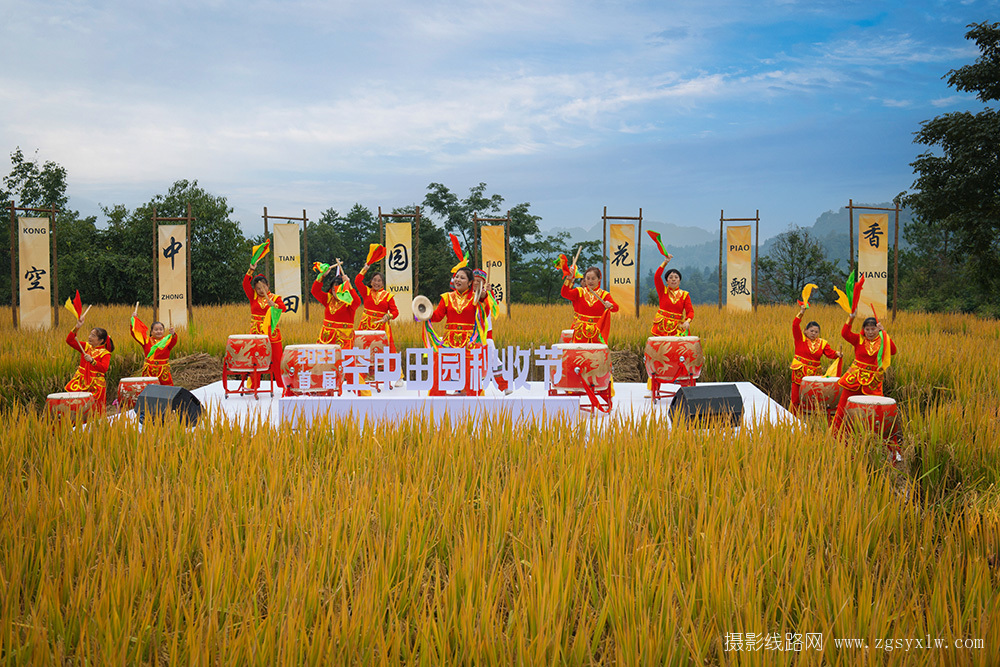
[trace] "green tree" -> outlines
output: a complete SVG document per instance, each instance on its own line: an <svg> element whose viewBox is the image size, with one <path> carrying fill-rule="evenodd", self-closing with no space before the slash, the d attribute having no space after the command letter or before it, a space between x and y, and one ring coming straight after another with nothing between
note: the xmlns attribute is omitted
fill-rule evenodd
<svg viewBox="0 0 1000 667"><path fill-rule="evenodd" d="M916 215L904 233L915 249L906 256L906 275L902 276L908 299L922 299L923 305L934 307L958 306L996 314L1000 311L1000 272L996 271L1000 257L1000 114L989 107L978 113L962 112L949 113L924 122L913 141L938 150L921 153L912 164L916 177L914 191L904 199ZM983 104L1000 100L1000 23L970 24L966 38L975 41L982 53L975 63L950 71L947 76L948 84L963 92L973 92ZM925 280L930 272L946 280Z"/></svg>
<svg viewBox="0 0 1000 667"><path fill-rule="evenodd" d="M835 263L827 259L821 243L816 240L805 230L793 225L790 230L779 235L769 253L759 259L759 283L757 289L758 301L764 303L793 303L801 297L802 288L809 283L817 285L811 300L833 303L835 296L832 286L843 284L844 276Z"/></svg>
<svg viewBox="0 0 1000 667"><path fill-rule="evenodd" d="M92 279L92 266L91 261L99 248L99 236L94 216L81 220L78 211L70 210L67 192L67 170L55 162L47 161L39 168L37 154L33 160L26 159L19 146L11 154L12 171L4 177L0 195L4 213L0 218L0 238L10 239L10 205L26 208L49 208L54 206L57 210L54 228L57 240L56 257L58 275L59 293L56 297L57 303L79 289L83 298L90 302L107 301ZM0 300L10 304L12 293L9 272L0 271ZM0 243L0 266L10 266L12 248L8 244ZM31 213L28 215L44 215L44 213Z"/></svg>

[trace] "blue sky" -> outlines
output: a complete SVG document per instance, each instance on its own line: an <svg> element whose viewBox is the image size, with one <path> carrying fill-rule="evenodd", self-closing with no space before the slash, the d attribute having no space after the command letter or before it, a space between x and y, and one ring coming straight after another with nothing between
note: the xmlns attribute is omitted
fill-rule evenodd
<svg viewBox="0 0 1000 667"><path fill-rule="evenodd" d="M730 217L751 217L759 208L765 238L847 204L889 201L914 181L910 163L921 150L911 140L921 121L949 111L983 108L973 97L947 87L944 74L977 58L978 49L964 38L967 23L997 20L998 0L877 2L679 0L590 2L554 0L378 2L244 0L1 0L0 21L5 63L0 69L0 171L7 174L14 146L68 168L72 208L95 215L99 204L140 205L184 177L226 198L249 233L262 232L261 213L317 216L328 207L345 212L356 202L375 210L420 203L430 182L442 182L460 195L482 180L511 205L527 200L545 228L598 225L604 205L612 215L634 215L640 206L646 220L716 229L721 209Z"/></svg>

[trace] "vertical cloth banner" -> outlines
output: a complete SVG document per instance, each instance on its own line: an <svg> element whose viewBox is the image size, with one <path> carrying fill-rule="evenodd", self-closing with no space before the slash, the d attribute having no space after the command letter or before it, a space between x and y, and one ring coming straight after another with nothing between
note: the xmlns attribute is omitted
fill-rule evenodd
<svg viewBox="0 0 1000 667"><path fill-rule="evenodd" d="M886 312L887 298L888 234L888 213L881 214L860 214L859 219L858 256L858 276L864 275L865 280L860 297L857 315L862 318L872 317L871 304L875 306L881 318Z"/></svg>
<svg viewBox="0 0 1000 667"><path fill-rule="evenodd" d="M49 218L29 218L19 217L18 234L20 286L19 293L20 306L19 320L21 328L33 328L47 330L52 328L52 295L51 295Z"/></svg>
<svg viewBox="0 0 1000 667"><path fill-rule="evenodd" d="M619 306L619 314L631 313L637 316L638 312L636 301L636 253L635 224L610 224L608 236L610 247L605 249L610 262L608 280L609 287L612 297Z"/></svg>
<svg viewBox="0 0 1000 667"><path fill-rule="evenodd" d="M274 292L282 297L286 310L282 315L282 320L296 322L302 319L301 311L302 295L300 240L300 227L298 223L279 223L273 225Z"/></svg>
<svg viewBox="0 0 1000 667"><path fill-rule="evenodd" d="M731 311L752 311L752 286L751 225L727 227L727 309Z"/></svg>
<svg viewBox="0 0 1000 667"><path fill-rule="evenodd" d="M185 225L158 225L158 244L157 252L158 262L159 292L159 318L166 326L187 327L187 305L189 297L187 286L187 255L189 251Z"/></svg>
<svg viewBox="0 0 1000 667"><path fill-rule="evenodd" d="M386 288L393 296L400 313L396 321L413 319L411 306L413 297L412 263L412 228L411 223L385 223L386 272L385 279Z"/></svg>
<svg viewBox="0 0 1000 667"><path fill-rule="evenodd" d="M490 283L489 287L499 306L498 317L509 316L509 291L506 262L506 244L505 227L501 225L481 226L481 239L483 270L487 272Z"/></svg>

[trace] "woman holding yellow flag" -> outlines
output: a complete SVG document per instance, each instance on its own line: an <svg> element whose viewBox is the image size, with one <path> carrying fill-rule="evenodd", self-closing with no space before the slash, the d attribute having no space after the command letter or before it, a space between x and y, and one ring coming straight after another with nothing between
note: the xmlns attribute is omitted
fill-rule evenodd
<svg viewBox="0 0 1000 667"><path fill-rule="evenodd" d="M791 410L793 414L798 412L800 405L800 390L802 379L807 376L820 375L821 362L824 356L831 359L842 358L842 353L836 350L824 339L820 338L820 325L814 321L809 321L803 331L801 324L801 320L809 303L800 302L800 308L792 323L792 330L794 345L794 355L790 368L792 372L791 401Z"/></svg>
<svg viewBox="0 0 1000 667"><path fill-rule="evenodd" d="M852 311L842 330L843 339L855 347L855 359L848 370L840 379L838 383L843 391L831 427L835 430L839 429L843 419L848 399L855 395L883 396L883 381L885 370L889 367L891 359L897 352L895 344L875 317L864 319L861 336L852 332L852 326L857 314Z"/></svg>

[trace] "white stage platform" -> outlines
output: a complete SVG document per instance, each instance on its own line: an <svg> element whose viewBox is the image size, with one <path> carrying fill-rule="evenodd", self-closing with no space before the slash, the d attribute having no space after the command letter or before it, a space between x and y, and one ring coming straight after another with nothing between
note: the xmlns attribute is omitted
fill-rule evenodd
<svg viewBox="0 0 1000 667"><path fill-rule="evenodd" d="M265 392L257 398L232 394L225 398L222 381L192 391L203 407L203 419L235 421L241 423L265 422L277 425L283 422L296 426L326 414L333 420L351 416L360 421L396 420L413 416L429 414L438 419L448 415L450 419L470 417L476 419L488 414L510 415L513 420L548 418L585 419L596 425L613 420L630 421L648 417L668 419L669 399L652 402L645 384L616 382L611 413L591 413L580 409L581 399L573 396L549 396L542 383L530 383L507 396L491 385L482 397L428 397L426 393L400 388L375 392L368 398L347 392L341 397L280 397L278 388L273 398ZM796 418L751 382L732 383L699 383L699 387L734 383L744 401L743 427L750 428L759 423L799 423ZM667 391L676 391L677 385L663 385Z"/></svg>

